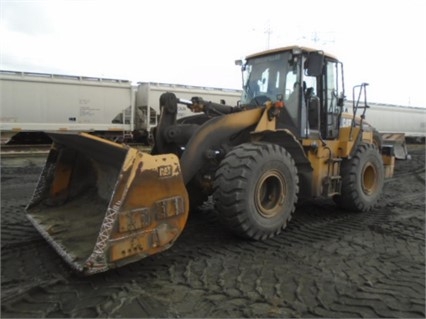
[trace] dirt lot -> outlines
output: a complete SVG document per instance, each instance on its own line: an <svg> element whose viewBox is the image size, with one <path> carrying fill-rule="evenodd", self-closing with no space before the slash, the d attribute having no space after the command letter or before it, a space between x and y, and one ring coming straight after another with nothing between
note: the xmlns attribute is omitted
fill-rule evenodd
<svg viewBox="0 0 426 319"><path fill-rule="evenodd" d="M81 277L73 274L56 253L26 220L24 209L35 186L41 167L41 161L34 159L2 159L1 178L1 317L114 317L118 318L143 317L417 317L425 318L425 145L408 145L412 160L397 162L395 177L385 183L385 192L376 210L370 213L355 214L338 210L331 201L316 201L300 204L290 225L279 237L263 242L242 241L221 227L209 203L200 212L191 216L187 227L178 242L168 251L122 268L90 277Z"/></svg>

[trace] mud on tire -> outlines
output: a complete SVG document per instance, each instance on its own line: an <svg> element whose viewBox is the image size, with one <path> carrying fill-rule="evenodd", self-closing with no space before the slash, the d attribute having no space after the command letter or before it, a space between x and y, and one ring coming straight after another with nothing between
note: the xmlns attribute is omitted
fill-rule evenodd
<svg viewBox="0 0 426 319"><path fill-rule="evenodd" d="M382 192L384 181L384 171L382 159L375 145L371 144L361 143L357 148L354 155L349 159L344 159L341 166L342 185L341 194L333 197L334 201L342 208L352 211L366 212L372 209L377 202Z"/></svg>
<svg viewBox="0 0 426 319"><path fill-rule="evenodd" d="M277 145L265 143L248 143L237 146L227 154L216 173L213 197L219 217L225 225L237 234L243 237L259 240L268 238L278 234L286 227L295 209L298 191L298 182L297 169L291 155L283 148Z"/></svg>
<svg viewBox="0 0 426 319"><path fill-rule="evenodd" d="M380 133L375 129L373 129L373 144L378 148L376 149L381 150L382 148L383 143L383 139Z"/></svg>

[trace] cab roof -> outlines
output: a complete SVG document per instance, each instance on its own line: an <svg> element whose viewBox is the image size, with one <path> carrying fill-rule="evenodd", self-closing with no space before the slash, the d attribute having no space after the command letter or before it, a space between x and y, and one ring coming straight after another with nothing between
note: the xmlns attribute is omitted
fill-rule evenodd
<svg viewBox="0 0 426 319"><path fill-rule="evenodd" d="M303 53L307 53L321 51L321 50L316 49L302 46L292 45L294 46L289 46L272 49L267 50L255 53L247 56L246 59L250 59L252 58L264 56L276 53L286 52L290 51L297 50L301 51ZM336 57L326 52L324 52L324 56L330 59L334 60L338 60Z"/></svg>

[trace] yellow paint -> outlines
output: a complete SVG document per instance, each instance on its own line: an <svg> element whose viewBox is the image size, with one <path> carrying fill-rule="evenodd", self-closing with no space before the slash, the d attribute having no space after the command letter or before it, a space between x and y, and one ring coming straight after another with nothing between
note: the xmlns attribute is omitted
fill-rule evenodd
<svg viewBox="0 0 426 319"><path fill-rule="evenodd" d="M273 105L271 101L267 101L265 104L265 108L260 118L254 131L256 133L266 131L275 131L276 129L276 117L274 117L270 120L269 121L268 114L269 110L271 109Z"/></svg>

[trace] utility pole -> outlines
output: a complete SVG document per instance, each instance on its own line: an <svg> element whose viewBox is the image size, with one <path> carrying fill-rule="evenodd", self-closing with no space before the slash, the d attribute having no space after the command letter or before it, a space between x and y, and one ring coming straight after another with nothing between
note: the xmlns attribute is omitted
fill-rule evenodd
<svg viewBox="0 0 426 319"><path fill-rule="evenodd" d="M270 21L268 20L266 29L264 33L267 34L267 45L266 49L269 49L270 47L270 39L272 32L271 26L270 25Z"/></svg>
<svg viewBox="0 0 426 319"><path fill-rule="evenodd" d="M320 38L317 32L315 31L314 31L311 36L311 41L316 44L320 41Z"/></svg>

